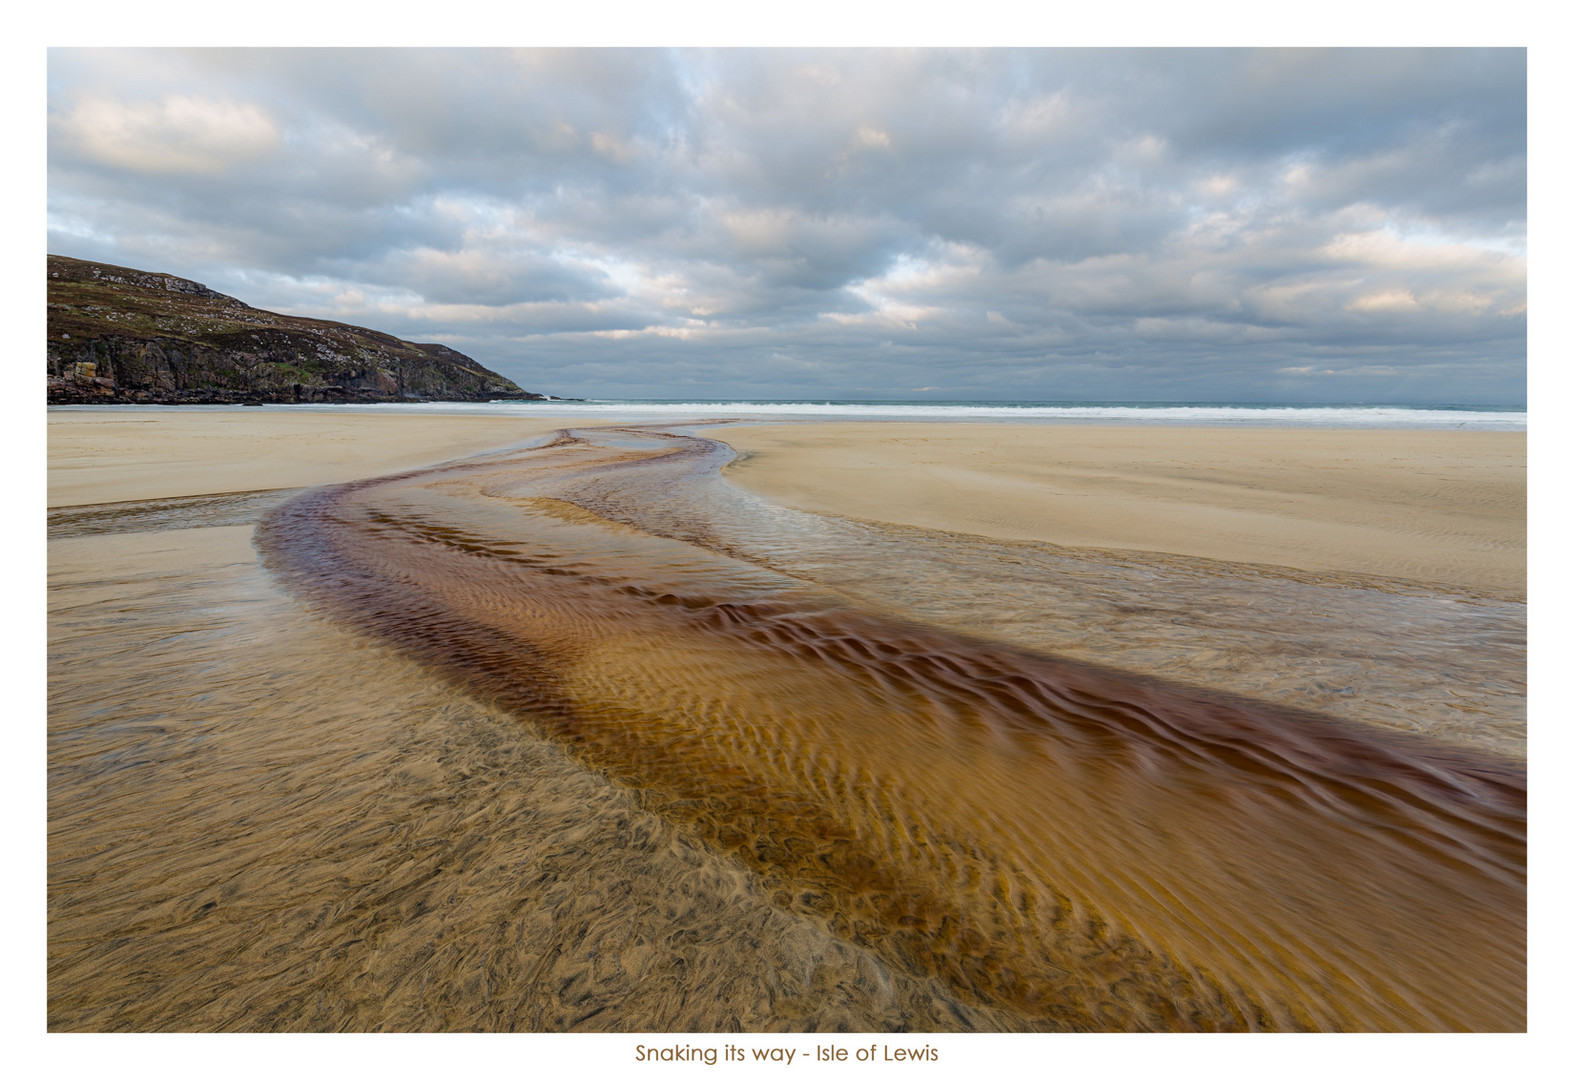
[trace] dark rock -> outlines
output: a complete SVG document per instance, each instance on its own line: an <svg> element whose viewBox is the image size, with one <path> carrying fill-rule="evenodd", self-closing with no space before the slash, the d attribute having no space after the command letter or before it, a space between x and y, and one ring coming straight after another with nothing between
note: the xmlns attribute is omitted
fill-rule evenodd
<svg viewBox="0 0 1574 1080"><path fill-rule="evenodd" d="M98 404L122 402L169 404L229 404L432 401L543 400L545 395L528 392L469 357L443 345L412 343L366 328L263 311L200 284L176 277L50 255L48 259L48 400L50 404Z"/></svg>

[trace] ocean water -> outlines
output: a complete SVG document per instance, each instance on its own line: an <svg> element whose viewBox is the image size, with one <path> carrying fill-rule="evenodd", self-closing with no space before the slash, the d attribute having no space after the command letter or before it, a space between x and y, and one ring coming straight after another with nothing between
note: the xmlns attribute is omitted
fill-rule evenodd
<svg viewBox="0 0 1574 1080"><path fill-rule="evenodd" d="M1490 430L1515 431L1527 429L1527 411L1521 407L1493 405L1419 405L1089 402L879 401L847 401L822 399L708 400L611 399L576 401L462 403L398 403L367 405L268 405L269 410L313 411L370 410L395 413L516 415L560 417L584 422L637 420L658 421L734 418L764 422L810 420L886 420L1031 423L1144 424ZM236 406L182 406L186 409L230 410ZM97 409L103 406L61 406L65 409ZM112 406L118 410L157 406Z"/></svg>
<svg viewBox="0 0 1574 1080"><path fill-rule="evenodd" d="M1459 428L1481 430L1525 430L1528 416L1523 408L1470 405L1248 404L1226 403L1054 402L934 402L803 400L680 401L629 400L574 403L576 414L632 415L653 419L685 416L796 420L899 420L1033 423L1052 422L1391 428Z"/></svg>
<svg viewBox="0 0 1574 1080"><path fill-rule="evenodd" d="M303 492L243 493L55 511L51 516L49 1022L53 1030L1072 1030L1520 1030L1525 1024L1524 604L1401 580L1295 573L1128 552L1118 557L838 519L775 507L721 481L729 449L681 428L700 402L460 406L461 411L559 409L618 422L450 465Z"/></svg>

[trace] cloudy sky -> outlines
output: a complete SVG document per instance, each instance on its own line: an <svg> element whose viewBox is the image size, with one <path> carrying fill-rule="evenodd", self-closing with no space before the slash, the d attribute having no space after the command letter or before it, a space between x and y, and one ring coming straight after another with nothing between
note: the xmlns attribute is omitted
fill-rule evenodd
<svg viewBox="0 0 1574 1080"><path fill-rule="evenodd" d="M580 397L751 397L1524 402L1526 345L1526 65L1524 51L666 50L54 50L48 64L49 251L190 277L263 308L346 321L457 348L533 390Z"/></svg>

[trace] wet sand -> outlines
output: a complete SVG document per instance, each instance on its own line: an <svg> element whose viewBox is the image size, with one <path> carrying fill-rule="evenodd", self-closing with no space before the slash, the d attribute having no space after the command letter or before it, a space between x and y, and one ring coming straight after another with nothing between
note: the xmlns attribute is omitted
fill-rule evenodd
<svg viewBox="0 0 1574 1080"><path fill-rule="evenodd" d="M50 547L50 1025L53 1030L1145 1030L1235 1028L1512 1029L1523 1025L1522 656L1510 584L1468 552L1440 591L1347 559L1332 576L1259 572L1256 583L1184 550L1156 561L1052 563L1088 580L1071 607L1106 619L1139 580L1246 598L1316 605L1361 642L1401 612L1431 644L1354 668L1359 694L1403 704L1404 722L1354 703L1345 684L1313 685L1292 662L1263 665L1246 699L1228 696L1243 664L1212 627L1209 648L1164 629L1172 619L1125 611L1097 651L1137 680L1063 660L1030 611L1014 631L968 573L1080 557L1046 546L1050 508L1023 544L966 524L996 515L959 502L927 530L782 513L671 468L700 451L653 454L633 433L304 497L284 489L374 473L389 448L409 467L448 451L521 441L561 422L483 433L471 418L399 418L367 443L313 445L310 419L342 441L343 421L251 410L99 431L80 414L51 414L51 502L78 507L54 516ZM1462 708L1447 671L1484 650L1521 672ZM761 435L734 481L789 462L782 430ZM849 485L832 511L867 519L875 502ZM1273 748L1242 787L1237 743ZM982 451L1003 433L973 427L944 439ZM896 554L924 572L899 587L886 569ZM121 448L101 477L89 462L115 439ZM764 429L728 428L720 437L744 447ZM1190 656L1182 684L1153 682ZM1265 695L1318 713L1276 713ZM283 459L274 470L254 458L264 444ZM867 438L821 424L819 439ZM1103 546L1136 549L1117 529Z"/></svg>

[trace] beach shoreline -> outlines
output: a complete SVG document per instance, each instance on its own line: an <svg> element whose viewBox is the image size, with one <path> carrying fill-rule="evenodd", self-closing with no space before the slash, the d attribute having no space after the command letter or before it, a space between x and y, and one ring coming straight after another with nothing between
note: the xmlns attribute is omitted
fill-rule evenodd
<svg viewBox="0 0 1574 1080"><path fill-rule="evenodd" d="M1435 430L861 421L813 421L798 423L730 423L706 430L740 455L724 472L730 483L791 508L1008 540L1037 541L1075 548L1147 551L1317 571L1382 575L1470 589L1508 599L1524 599L1526 550L1526 433ZM48 415L48 507L304 487L368 477L515 446L566 427L617 424L606 416L582 426L563 416L401 415L238 409L230 410L57 410Z"/></svg>

